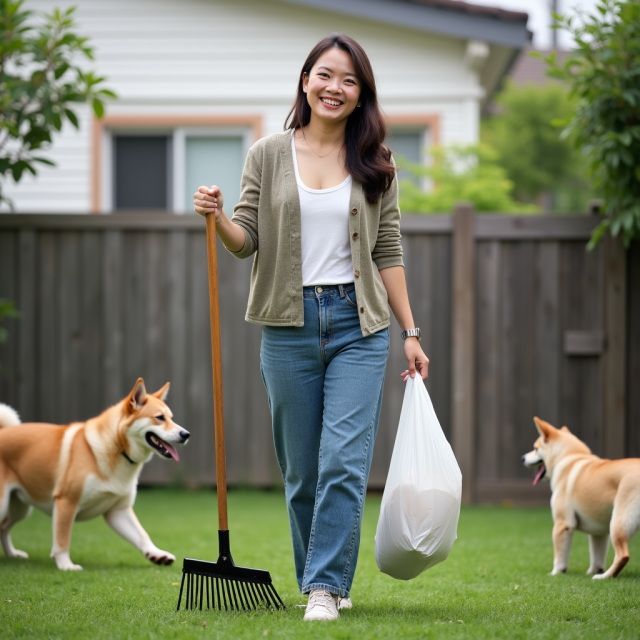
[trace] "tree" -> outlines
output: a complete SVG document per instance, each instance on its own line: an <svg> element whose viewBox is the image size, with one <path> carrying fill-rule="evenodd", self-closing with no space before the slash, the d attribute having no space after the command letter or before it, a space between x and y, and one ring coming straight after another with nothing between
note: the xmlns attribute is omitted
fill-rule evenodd
<svg viewBox="0 0 640 640"><path fill-rule="evenodd" d="M55 163L39 154L52 142L53 133L61 130L65 120L78 129L79 125L73 106L82 103L90 103L98 119L104 114L104 98L116 98L113 92L103 87L104 79L81 67L84 59L93 60L93 49L87 45L88 39L74 33L75 25L73 18L74 8L63 11L56 9L50 14L39 14L37 23L32 23L33 13L22 8L23 0L0 0L0 203L12 204L3 194L2 184L10 177L17 183L26 171L36 175L37 163L51 165Z"/></svg>
<svg viewBox="0 0 640 640"><path fill-rule="evenodd" d="M514 184L514 198L521 202L545 202L545 208L557 211L584 211L591 196L584 158L575 148L571 140L562 137L558 121L565 121L570 117L573 107L566 88L558 83L519 86L508 82L496 100L499 111L482 122L482 138L497 150L509 178Z"/></svg>
<svg viewBox="0 0 640 640"><path fill-rule="evenodd" d="M593 248L608 229L614 237L620 233L627 248L632 239L640 237L640 3L635 0L628 2L621 0L598 0L596 15L590 15L582 12L572 16L554 15L558 28L566 29L573 37L577 46L561 66L553 53L546 59L550 75L566 82L577 101L576 106L564 130L564 135L573 138L577 147L587 156L591 173L604 199L604 218L593 233L588 247Z"/></svg>
<svg viewBox="0 0 640 640"><path fill-rule="evenodd" d="M402 211L414 213L425 213L450 212L458 201L471 201L477 211L520 213L528 213L538 211L536 206L522 204L514 201L510 194L514 184L507 178L505 170L500 166L498 153L488 146L480 144L467 146L437 147L429 150L434 160L432 165L427 167L409 162L401 157L397 158L398 166L419 178L430 178L434 184L433 190L426 192L409 179L401 180L399 202Z"/></svg>

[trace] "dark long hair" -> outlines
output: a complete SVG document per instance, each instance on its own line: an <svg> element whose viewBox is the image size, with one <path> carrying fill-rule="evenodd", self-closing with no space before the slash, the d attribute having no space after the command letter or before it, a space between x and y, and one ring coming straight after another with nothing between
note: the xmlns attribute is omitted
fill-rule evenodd
<svg viewBox="0 0 640 640"><path fill-rule="evenodd" d="M383 143L387 133L387 128L378 104L374 74L369 59L360 45L349 36L338 34L331 34L317 43L308 56L302 68L300 75L296 100L285 121L285 129L300 129L309 123L311 116L311 109L303 89L303 75L309 77L311 70L321 55L330 48L337 47L350 55L353 62L356 74L361 83L360 106L347 119L345 136L346 156L346 167L352 178L362 183L367 201L375 204L391 186L395 173L395 169L391 161L391 150Z"/></svg>

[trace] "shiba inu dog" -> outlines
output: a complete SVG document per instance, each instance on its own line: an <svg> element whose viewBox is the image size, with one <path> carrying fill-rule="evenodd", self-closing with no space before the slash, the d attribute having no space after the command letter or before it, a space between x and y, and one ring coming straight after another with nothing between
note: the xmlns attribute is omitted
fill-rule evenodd
<svg viewBox="0 0 640 640"><path fill-rule="evenodd" d="M553 529L554 559L552 576L567 571L573 531L577 530L589 534L590 566L587 572L596 579L616 577L629 561L628 543L640 527L640 459L606 460L592 454L589 448L565 427L558 429L536 417L534 421L539 434L532 451L522 456L526 467L540 467L533 484L546 477L550 480L552 493L551 504L554 525ZM610 568L605 571L605 563L610 537L616 555Z"/></svg>
<svg viewBox="0 0 640 640"><path fill-rule="evenodd" d="M138 477L144 464L154 454L178 461L179 457L174 445L185 443L191 434L173 422L171 411L165 402L169 387L169 382L154 394L147 394L144 383L140 377L129 395L122 401L92 419L63 426L41 423L20 423L17 413L6 405L0 404L0 540L7 557L28 557L26 553L13 547L10 535L12 526L27 517L34 506L53 516L53 546L51 554L60 570L79 570L83 568L72 562L69 551L72 526L75 520L86 520L101 515L114 530L156 564L171 564L176 559L173 555L156 547L133 513Z"/></svg>

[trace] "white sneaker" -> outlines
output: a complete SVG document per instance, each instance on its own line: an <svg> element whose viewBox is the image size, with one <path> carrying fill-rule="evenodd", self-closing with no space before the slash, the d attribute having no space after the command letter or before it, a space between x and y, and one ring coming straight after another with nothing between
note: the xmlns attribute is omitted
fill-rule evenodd
<svg viewBox="0 0 640 640"><path fill-rule="evenodd" d="M352 609L352 603L349 597L342 597L341 595L338 599L338 610L348 609Z"/></svg>
<svg viewBox="0 0 640 640"><path fill-rule="evenodd" d="M340 616L337 605L338 596L333 594L328 591L319 589L310 590L308 602L303 620L308 621L328 621L338 619Z"/></svg>

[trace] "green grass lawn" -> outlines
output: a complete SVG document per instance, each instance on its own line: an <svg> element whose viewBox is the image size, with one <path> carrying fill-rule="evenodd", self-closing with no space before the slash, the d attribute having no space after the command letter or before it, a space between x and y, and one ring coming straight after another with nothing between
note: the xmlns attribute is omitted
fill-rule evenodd
<svg viewBox="0 0 640 640"><path fill-rule="evenodd" d="M304 597L297 591L283 493L234 491L229 494L231 547L236 564L269 570L277 590L289 608L286 612L231 613L208 611L176 611L182 558L217 559L217 526L215 494L205 491L146 490L139 493L135 511L157 546L173 552L179 559L173 567L156 567L111 531L101 519L74 525L71 559L85 568L83 572L60 572L49 555L51 544L51 519L37 512L14 529L13 544L31 554L28 561L0 557L0 636L16 638L259 638L581 638L640 638L640 535L631 545L631 560L617 580L595 581L585 575L588 564L587 536L576 533L569 572L556 578L549 575L552 566L551 519L549 508L513 509L479 507L462 509L457 541L448 560L409 582L396 581L378 572L374 556L374 538L380 498L367 499L359 563L352 592L354 610L344 612L340 621L329 623L302 623Z"/></svg>

